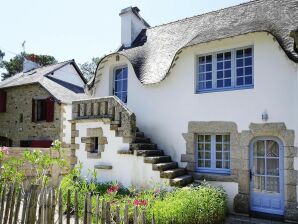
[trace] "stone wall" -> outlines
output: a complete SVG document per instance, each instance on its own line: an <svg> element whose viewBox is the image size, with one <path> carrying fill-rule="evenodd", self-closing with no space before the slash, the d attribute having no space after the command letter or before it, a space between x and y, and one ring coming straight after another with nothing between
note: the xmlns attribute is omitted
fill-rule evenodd
<svg viewBox="0 0 298 224"><path fill-rule="evenodd" d="M37 84L32 84L30 85L22 86L5 89L7 93L7 98L6 113L0 113L0 136L5 137L12 140L12 146L16 147L20 146L20 140L54 140L58 139L61 140L63 127L62 124L63 105L59 104L55 101L54 110L54 122L32 122L32 98L47 98L51 96L41 85ZM20 116L23 116L23 121L21 122Z"/></svg>
<svg viewBox="0 0 298 224"><path fill-rule="evenodd" d="M59 180L61 180L62 175L69 173L71 167L72 167L77 163L77 159L76 157L72 155L71 150L68 148L62 148L63 152L62 156L65 161L66 161L67 165L61 172L57 167L53 167L51 171L50 185L55 186L59 185ZM13 157L18 159L23 157L24 150L36 150L36 148L30 148L14 147L10 147L9 151L9 155L4 158L9 158ZM58 152L54 152L50 149L48 148L45 148L41 149L37 149L45 153L47 152L54 158L58 156ZM29 178L33 175L32 171L29 166L25 164L23 168L25 171L26 176Z"/></svg>

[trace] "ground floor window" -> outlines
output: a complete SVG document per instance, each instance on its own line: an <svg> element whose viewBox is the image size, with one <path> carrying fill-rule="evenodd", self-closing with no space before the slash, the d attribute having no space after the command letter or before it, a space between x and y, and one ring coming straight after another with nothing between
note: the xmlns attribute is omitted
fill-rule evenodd
<svg viewBox="0 0 298 224"><path fill-rule="evenodd" d="M230 173L230 135L228 134L223 135L215 134L206 134L202 135L200 134L197 138L197 170L201 172L222 173L226 174Z"/></svg>

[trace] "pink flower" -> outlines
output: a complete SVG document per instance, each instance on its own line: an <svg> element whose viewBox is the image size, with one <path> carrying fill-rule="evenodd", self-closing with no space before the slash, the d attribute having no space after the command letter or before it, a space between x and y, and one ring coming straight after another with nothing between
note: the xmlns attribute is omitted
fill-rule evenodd
<svg viewBox="0 0 298 224"><path fill-rule="evenodd" d="M135 199L133 203L136 207L137 206L140 205L140 201L136 199Z"/></svg>
<svg viewBox="0 0 298 224"><path fill-rule="evenodd" d="M1 152L7 155L9 154L9 148L4 146L5 147L0 147L0 152Z"/></svg>
<svg viewBox="0 0 298 224"><path fill-rule="evenodd" d="M113 185L109 187L107 191L108 194L118 193L119 189L120 189L119 185Z"/></svg>
<svg viewBox="0 0 298 224"><path fill-rule="evenodd" d="M141 205L146 207L148 205L148 201L144 199L143 200L142 199L140 203Z"/></svg>

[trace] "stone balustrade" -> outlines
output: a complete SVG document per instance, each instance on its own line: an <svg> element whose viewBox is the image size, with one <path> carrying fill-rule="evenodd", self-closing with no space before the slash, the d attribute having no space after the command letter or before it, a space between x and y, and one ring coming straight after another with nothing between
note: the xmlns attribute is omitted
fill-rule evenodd
<svg viewBox="0 0 298 224"><path fill-rule="evenodd" d="M73 122L79 122L83 120L99 119L108 120L112 123L110 124L118 126L117 130L122 137L132 139L135 137L136 127L136 121L135 114L129 110L125 104L116 96L107 96L109 97L92 98L84 100L74 101L72 103L72 118Z"/></svg>

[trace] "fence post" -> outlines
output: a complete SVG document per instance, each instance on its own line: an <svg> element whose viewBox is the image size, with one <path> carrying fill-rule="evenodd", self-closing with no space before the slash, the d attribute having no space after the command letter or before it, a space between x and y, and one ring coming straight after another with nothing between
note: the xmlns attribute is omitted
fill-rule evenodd
<svg viewBox="0 0 298 224"><path fill-rule="evenodd" d="M39 224L43 224L44 223L43 220L44 222L43 217L43 202L44 188L42 188L40 193L39 200L38 216L38 222Z"/></svg>
<svg viewBox="0 0 298 224"><path fill-rule="evenodd" d="M101 224L105 224L105 215L106 217L105 212L105 202L103 198L102 202L101 213Z"/></svg>
<svg viewBox="0 0 298 224"><path fill-rule="evenodd" d="M99 220L99 195L97 195L96 200L96 211L95 224L98 224Z"/></svg>
<svg viewBox="0 0 298 224"><path fill-rule="evenodd" d="M10 211L9 216L9 222L7 223L12 224L14 215L15 199L16 191L16 187L17 186L13 185L13 191L11 199Z"/></svg>
<svg viewBox="0 0 298 224"><path fill-rule="evenodd" d="M70 198L71 200L70 196L71 198L71 194L70 190L68 190L67 195L67 224L70 224Z"/></svg>
<svg viewBox="0 0 298 224"><path fill-rule="evenodd" d="M4 211L4 207L6 194L6 186L4 186L2 193L1 203L0 218L0 224L2 224L3 215Z"/></svg>
<svg viewBox="0 0 298 224"><path fill-rule="evenodd" d="M92 197L90 193L88 193L87 208L87 224L91 224L92 216Z"/></svg>
<svg viewBox="0 0 298 224"><path fill-rule="evenodd" d="M138 208L136 205L134 208L134 213L133 222L134 224L138 224Z"/></svg>
<svg viewBox="0 0 298 224"><path fill-rule="evenodd" d="M129 210L128 212L128 206L126 203L124 213L124 224L129 224L129 219L128 214Z"/></svg>
<svg viewBox="0 0 298 224"><path fill-rule="evenodd" d="M60 188L59 192L58 205L58 222L59 224L63 224L63 214L62 199L62 191Z"/></svg>
<svg viewBox="0 0 298 224"><path fill-rule="evenodd" d="M51 220L50 224L54 224L55 215L56 201L55 190L53 187L52 192L52 197L51 201L52 205L50 206L52 206L51 211Z"/></svg>
<svg viewBox="0 0 298 224"><path fill-rule="evenodd" d="M110 202L107 202L106 205L106 224L110 224L111 222L110 206Z"/></svg>
<svg viewBox="0 0 298 224"><path fill-rule="evenodd" d="M117 205L116 210L116 224L120 224L120 209L119 205Z"/></svg>
<svg viewBox="0 0 298 224"><path fill-rule="evenodd" d="M75 193L74 204L74 210L75 220L75 224L79 224L78 208L78 192L76 189Z"/></svg>
<svg viewBox="0 0 298 224"><path fill-rule="evenodd" d="M26 223L29 224L35 223L36 219L36 215L37 199L38 189L38 185L32 185L31 188L30 194L31 192L31 194L29 202L28 211L27 216Z"/></svg>
<svg viewBox="0 0 298 224"><path fill-rule="evenodd" d="M17 202L15 212L14 219L13 223L16 224L18 223L18 219L20 207L22 194L22 189L20 188L18 188L19 192L18 191Z"/></svg>
<svg viewBox="0 0 298 224"><path fill-rule="evenodd" d="M52 201L51 203L52 194L51 190L48 190L47 205L47 222L45 223L50 224L51 222L52 207L51 205Z"/></svg>
<svg viewBox="0 0 298 224"><path fill-rule="evenodd" d="M88 195L88 193L85 194L84 205L84 215L83 219L84 223L85 224L87 223L87 211L88 213L87 208L88 199L87 201Z"/></svg>
<svg viewBox="0 0 298 224"><path fill-rule="evenodd" d="M24 224L26 220L26 210L28 202L28 196L29 198L28 190L25 190L24 195L23 206L22 211L21 224Z"/></svg>
<svg viewBox="0 0 298 224"><path fill-rule="evenodd" d="M5 208L4 219L3 224L7 224L9 216L9 212L11 201L11 197L13 189L12 188L14 187L10 186L9 189L9 190L6 200L6 204Z"/></svg>
<svg viewBox="0 0 298 224"><path fill-rule="evenodd" d="M141 224L146 224L145 211L146 210L142 210L141 217Z"/></svg>

